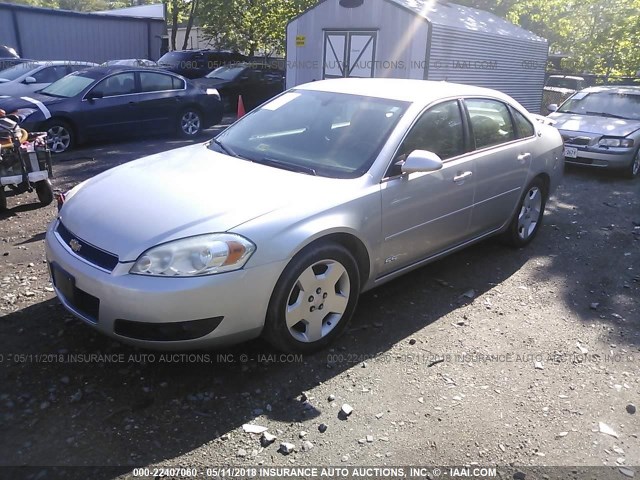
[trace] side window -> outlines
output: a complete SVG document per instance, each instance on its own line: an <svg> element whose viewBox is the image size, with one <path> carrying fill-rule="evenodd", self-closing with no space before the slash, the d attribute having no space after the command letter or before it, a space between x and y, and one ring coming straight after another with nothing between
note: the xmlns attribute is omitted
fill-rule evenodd
<svg viewBox="0 0 640 480"><path fill-rule="evenodd" d="M148 72L140 72L141 92L154 92L174 89L173 76L160 73Z"/></svg>
<svg viewBox="0 0 640 480"><path fill-rule="evenodd" d="M92 91L100 94L105 97L135 93L135 78L133 72L128 72L111 76L103 80L96 85Z"/></svg>
<svg viewBox="0 0 640 480"><path fill-rule="evenodd" d="M184 80L181 79L176 77L171 77L172 79L173 89L183 89L185 88L185 84Z"/></svg>
<svg viewBox="0 0 640 480"><path fill-rule="evenodd" d="M529 120L524 117L520 112L512 108L511 111L513 115L515 122L517 130L517 138L521 139L530 137L535 135L535 130L533 126Z"/></svg>
<svg viewBox="0 0 640 480"><path fill-rule="evenodd" d="M36 80L36 83L52 83L67 75L67 67L63 65L47 67L33 74L33 76Z"/></svg>
<svg viewBox="0 0 640 480"><path fill-rule="evenodd" d="M467 99L465 102L467 106L471 120L471 126L475 143L476 149L480 149L508 142L515 139L514 129L509 111L506 105L499 101L487 99Z"/></svg>
<svg viewBox="0 0 640 480"><path fill-rule="evenodd" d="M444 160L463 154L465 150L464 132L461 113L457 100L442 102L425 111L409 132L399 149L398 153L400 157L395 160L404 160L408 154L415 150L428 150L434 152Z"/></svg>

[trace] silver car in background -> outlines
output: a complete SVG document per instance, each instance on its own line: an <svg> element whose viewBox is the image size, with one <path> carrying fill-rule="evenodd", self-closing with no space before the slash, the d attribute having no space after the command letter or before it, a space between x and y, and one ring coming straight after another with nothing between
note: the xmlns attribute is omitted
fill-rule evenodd
<svg viewBox="0 0 640 480"><path fill-rule="evenodd" d="M90 62L74 61L30 61L15 65L4 70L0 71L0 95L15 96L30 95L73 72L96 66L98 65Z"/></svg>
<svg viewBox="0 0 640 480"><path fill-rule="evenodd" d="M636 178L640 173L640 87L613 86L587 88L573 95L558 108L557 105L550 105L548 110L555 111L548 116L555 121L555 126L559 129L565 143L565 152L566 162L577 165L620 170L627 178Z"/></svg>
<svg viewBox="0 0 640 480"><path fill-rule="evenodd" d="M494 90L440 82L381 79L343 79L316 82L291 89L247 115L210 142L169 151L116 167L72 189L46 236L46 252L57 295L67 309L103 333L138 346L165 349L202 348L246 340L261 335L278 348L286 351L311 352L327 345L346 328L361 293L477 241L498 234L516 247L527 245L539 232L546 201L561 181L564 164L562 138L544 117L533 116L511 98Z"/></svg>

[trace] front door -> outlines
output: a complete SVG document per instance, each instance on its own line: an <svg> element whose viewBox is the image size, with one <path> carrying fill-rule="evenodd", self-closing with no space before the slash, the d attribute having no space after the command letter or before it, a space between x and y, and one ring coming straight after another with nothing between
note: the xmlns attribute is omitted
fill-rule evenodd
<svg viewBox="0 0 640 480"><path fill-rule="evenodd" d="M377 35L376 31L325 31L323 79L352 77L359 78L373 78L375 74L375 58Z"/></svg>
<svg viewBox="0 0 640 480"><path fill-rule="evenodd" d="M411 129L400 146L394 163L400 162L413 150L428 150L439 155L443 162L443 168L438 171L424 173L400 174L398 166L392 166L387 179L382 183L382 207L383 253L379 272L384 275L438 253L467 240L474 196L475 180L475 160L468 155L460 104L458 100L449 100L436 105L425 111Z"/></svg>

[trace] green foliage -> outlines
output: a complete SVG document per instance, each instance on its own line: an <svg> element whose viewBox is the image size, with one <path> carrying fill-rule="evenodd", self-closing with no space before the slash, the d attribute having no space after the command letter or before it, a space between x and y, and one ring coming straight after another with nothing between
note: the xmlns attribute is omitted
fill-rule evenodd
<svg viewBox="0 0 640 480"><path fill-rule="evenodd" d="M316 0L202 0L203 6L201 10L200 19L206 34L219 48L237 50L250 55L260 52L268 54L279 53L284 53L285 47L285 36L286 26L289 20L316 3Z"/></svg>
<svg viewBox="0 0 640 480"><path fill-rule="evenodd" d="M607 75L634 75L640 68L640 0L468 0L454 0L458 3L491 11L549 40L551 52L570 55L564 66L578 72L586 72Z"/></svg>

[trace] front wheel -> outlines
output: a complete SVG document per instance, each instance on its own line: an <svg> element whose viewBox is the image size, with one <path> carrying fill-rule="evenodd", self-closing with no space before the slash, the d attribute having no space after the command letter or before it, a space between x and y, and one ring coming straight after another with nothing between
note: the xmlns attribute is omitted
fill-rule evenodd
<svg viewBox="0 0 640 480"><path fill-rule="evenodd" d="M530 243L536 236L542 223L544 211L547 199L546 187L541 179L537 178L526 188L520 200L517 210L508 228L503 235L503 239L509 244L516 247L523 247Z"/></svg>
<svg viewBox="0 0 640 480"><path fill-rule="evenodd" d="M310 353L324 348L344 331L355 311L360 289L360 277L356 261L350 252L343 246L331 243L318 246L308 247L295 256L286 268L277 283L268 307L264 333L265 339L275 347L285 352Z"/></svg>
<svg viewBox="0 0 640 480"><path fill-rule="evenodd" d="M42 180L35 183L35 187L38 198L42 206L46 206L52 203L54 198L53 189L49 179L45 179L47 180Z"/></svg>
<svg viewBox="0 0 640 480"><path fill-rule="evenodd" d="M44 126L47 133L47 144L52 153L62 153L73 148L75 143L74 133L70 125L63 121L62 120L52 119Z"/></svg>
<svg viewBox="0 0 640 480"><path fill-rule="evenodd" d="M626 178L632 179L637 178L640 174L640 150L638 150L630 166L625 169L624 174Z"/></svg>
<svg viewBox="0 0 640 480"><path fill-rule="evenodd" d="M182 138L192 138L198 135L202 130L202 118L200 113L194 109L188 109L179 114L178 133Z"/></svg>

